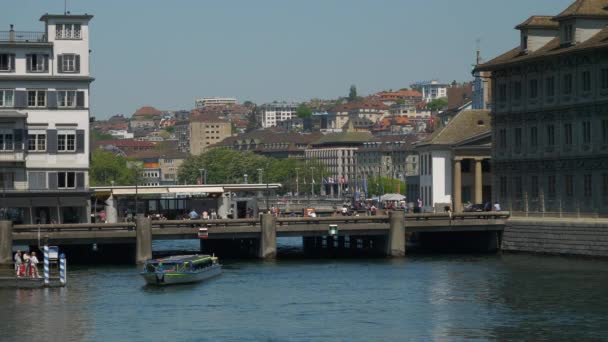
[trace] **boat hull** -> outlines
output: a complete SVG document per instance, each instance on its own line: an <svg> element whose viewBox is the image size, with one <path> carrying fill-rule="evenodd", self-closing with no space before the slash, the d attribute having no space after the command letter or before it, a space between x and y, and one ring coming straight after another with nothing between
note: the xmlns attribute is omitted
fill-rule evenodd
<svg viewBox="0 0 608 342"><path fill-rule="evenodd" d="M156 285L160 286L176 284L183 284L199 282L204 280L221 274L221 265L214 265L204 269L199 272L143 272L141 275L148 285Z"/></svg>

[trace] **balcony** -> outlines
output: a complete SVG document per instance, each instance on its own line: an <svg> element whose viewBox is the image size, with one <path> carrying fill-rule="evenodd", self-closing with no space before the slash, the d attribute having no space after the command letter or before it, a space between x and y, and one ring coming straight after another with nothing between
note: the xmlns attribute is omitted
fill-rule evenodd
<svg viewBox="0 0 608 342"><path fill-rule="evenodd" d="M30 43L47 43L48 41L47 37L45 32L20 31L10 30L12 31L0 31L0 42Z"/></svg>
<svg viewBox="0 0 608 342"><path fill-rule="evenodd" d="M25 152L21 151L0 151L0 162L24 162L25 160Z"/></svg>

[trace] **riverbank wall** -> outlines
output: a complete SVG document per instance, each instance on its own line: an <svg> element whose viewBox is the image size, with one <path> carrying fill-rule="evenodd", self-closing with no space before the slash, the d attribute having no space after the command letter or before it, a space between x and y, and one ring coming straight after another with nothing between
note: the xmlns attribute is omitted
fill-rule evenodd
<svg viewBox="0 0 608 342"><path fill-rule="evenodd" d="M585 256L596 257L608 257L608 219L590 218L541 218L511 217L507 222L503 235L501 247L503 251L540 253Z"/></svg>

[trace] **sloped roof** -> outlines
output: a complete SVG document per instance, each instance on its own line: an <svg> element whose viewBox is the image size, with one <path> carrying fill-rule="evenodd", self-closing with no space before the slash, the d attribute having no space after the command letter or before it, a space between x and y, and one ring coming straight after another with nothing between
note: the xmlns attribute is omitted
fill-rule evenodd
<svg viewBox="0 0 608 342"><path fill-rule="evenodd" d="M460 112L449 121L446 126L437 130L428 138L422 141L418 144L419 146L430 145L453 145L465 140L491 132L491 122L490 111L486 110L466 110Z"/></svg>
<svg viewBox="0 0 608 342"><path fill-rule="evenodd" d="M375 137L369 132L359 132L347 131L349 132L334 133L330 133L324 136L312 145L322 145L345 144L363 144L361 143L372 141Z"/></svg>
<svg viewBox="0 0 608 342"><path fill-rule="evenodd" d="M574 45L568 45L564 46L560 44L560 38L556 37L539 49L533 52L523 53L519 47L513 49L483 64L478 65L474 70L481 71L490 71L510 65L522 62L532 61L540 58L563 55L586 50L608 48L608 26L585 41Z"/></svg>
<svg viewBox="0 0 608 342"><path fill-rule="evenodd" d="M145 106L140 108L133 114L133 117L140 116L161 116L162 112L153 107L149 106Z"/></svg>
<svg viewBox="0 0 608 342"><path fill-rule="evenodd" d="M574 17L608 17L608 0L577 0L567 8L561 13L554 17L554 20L562 20Z"/></svg>
<svg viewBox="0 0 608 342"><path fill-rule="evenodd" d="M553 16L532 16L522 23L514 27L519 30L522 29L533 28L558 29L560 24L553 20Z"/></svg>

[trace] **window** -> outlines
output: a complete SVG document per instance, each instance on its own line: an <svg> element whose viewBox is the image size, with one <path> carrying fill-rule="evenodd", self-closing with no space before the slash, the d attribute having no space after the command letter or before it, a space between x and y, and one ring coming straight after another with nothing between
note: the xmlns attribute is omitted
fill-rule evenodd
<svg viewBox="0 0 608 342"><path fill-rule="evenodd" d="M572 94L572 84L573 80L572 78L572 74L565 74L563 77L563 93L564 95L568 95Z"/></svg>
<svg viewBox="0 0 608 342"><path fill-rule="evenodd" d="M564 185L565 187L565 194L567 197L571 197L574 196L574 180L572 175L565 175L564 179L565 183Z"/></svg>
<svg viewBox="0 0 608 342"><path fill-rule="evenodd" d="M553 124L550 124L546 126L547 130L547 145L551 146L555 145L555 128Z"/></svg>
<svg viewBox="0 0 608 342"><path fill-rule="evenodd" d="M46 134L28 134L28 151L37 151L37 152L46 150Z"/></svg>
<svg viewBox="0 0 608 342"><path fill-rule="evenodd" d="M46 91L44 90L28 90L28 107L46 107Z"/></svg>
<svg viewBox="0 0 608 342"><path fill-rule="evenodd" d="M0 151L13 151L14 149L14 143L13 134L11 133L0 133Z"/></svg>
<svg viewBox="0 0 608 342"><path fill-rule="evenodd" d="M515 134L514 138L515 150L517 153L521 152L522 138L522 131L521 127L517 127L514 132Z"/></svg>
<svg viewBox="0 0 608 342"><path fill-rule="evenodd" d="M604 173L603 175L602 173L602 193L603 197L608 197L608 174Z"/></svg>
<svg viewBox="0 0 608 342"><path fill-rule="evenodd" d="M68 90L62 90L57 92L58 100L58 107L65 108L71 108L76 107L76 91Z"/></svg>
<svg viewBox="0 0 608 342"><path fill-rule="evenodd" d="M10 72L15 71L15 65L14 67L15 61L15 56L12 54L0 54L0 72Z"/></svg>
<svg viewBox="0 0 608 342"><path fill-rule="evenodd" d="M603 89L608 89L608 68L602 68L600 72L600 78L601 76L600 83L600 88Z"/></svg>
<svg viewBox="0 0 608 342"><path fill-rule="evenodd" d="M504 128L499 130L499 146L501 149L505 149L507 144L506 129L505 130Z"/></svg>
<svg viewBox="0 0 608 342"><path fill-rule="evenodd" d="M56 39L81 39L81 24L56 24Z"/></svg>
<svg viewBox="0 0 608 342"><path fill-rule="evenodd" d="M531 179L531 198L536 199L539 197L539 189L538 176L532 176Z"/></svg>
<svg viewBox="0 0 608 342"><path fill-rule="evenodd" d="M518 198L522 198L523 196L522 176L515 176L514 179L514 185L515 197Z"/></svg>
<svg viewBox="0 0 608 342"><path fill-rule="evenodd" d="M26 57L27 72L44 72L48 71L48 55L44 54L27 54Z"/></svg>
<svg viewBox="0 0 608 342"><path fill-rule="evenodd" d="M58 67L59 67L61 72L68 73L75 72L79 72L79 56L74 54L62 54L64 55L60 55L58 59L59 63Z"/></svg>
<svg viewBox="0 0 608 342"><path fill-rule="evenodd" d="M608 144L608 120L602 120L602 141L604 144Z"/></svg>
<svg viewBox="0 0 608 342"><path fill-rule="evenodd" d="M590 144L591 142L591 122L589 121L583 121L582 124L582 136L583 144Z"/></svg>
<svg viewBox="0 0 608 342"><path fill-rule="evenodd" d="M528 49L528 36L524 34L522 34L521 39L521 43L523 51Z"/></svg>
<svg viewBox="0 0 608 342"><path fill-rule="evenodd" d="M58 188L63 189L72 189L76 187L76 181L75 172L59 172L57 173L58 177Z"/></svg>
<svg viewBox="0 0 608 342"><path fill-rule="evenodd" d="M500 176L500 194L501 198L506 198L507 196L507 177L505 176Z"/></svg>
<svg viewBox="0 0 608 342"><path fill-rule="evenodd" d="M564 124L564 144L567 145L572 145L573 138L572 125L571 123L568 123Z"/></svg>
<svg viewBox="0 0 608 342"><path fill-rule="evenodd" d="M583 71L581 74L582 90L583 92L587 92L591 91L591 76L590 71Z"/></svg>
<svg viewBox="0 0 608 342"><path fill-rule="evenodd" d="M501 102L506 102L507 94L507 89L506 84L500 84L498 87L498 100Z"/></svg>
<svg viewBox="0 0 608 342"><path fill-rule="evenodd" d="M534 79L529 81L529 98L532 99L536 99L538 96L538 80Z"/></svg>
<svg viewBox="0 0 608 342"><path fill-rule="evenodd" d="M587 197L592 197L592 175L590 174L585 174L584 177L584 196Z"/></svg>
<svg viewBox="0 0 608 342"><path fill-rule="evenodd" d="M14 173L12 172L0 172L0 186L3 190L6 189L13 189L14 187Z"/></svg>
<svg viewBox="0 0 608 342"><path fill-rule="evenodd" d="M73 152L76 150L75 141L75 133L59 133L58 136L57 150L60 152Z"/></svg>
<svg viewBox="0 0 608 342"><path fill-rule="evenodd" d="M536 126L530 128L530 146L533 147L537 147L538 145L538 131Z"/></svg>
<svg viewBox="0 0 608 342"><path fill-rule="evenodd" d="M564 25L563 36L563 44L572 43L574 36L573 25L571 24L566 24Z"/></svg>
<svg viewBox="0 0 608 342"><path fill-rule="evenodd" d="M549 198L555 198L556 194L556 176L552 175L550 176L548 176L548 185L547 190L548 188L547 194Z"/></svg>
<svg viewBox="0 0 608 342"><path fill-rule="evenodd" d="M552 76L546 78L546 96L549 97L553 97L555 94L555 78Z"/></svg>
<svg viewBox="0 0 608 342"><path fill-rule="evenodd" d="M518 101L521 99L522 91L522 86L520 81L517 81L513 82L513 100Z"/></svg>
<svg viewBox="0 0 608 342"><path fill-rule="evenodd" d="M13 107L14 103L14 91L12 90L0 89L0 107Z"/></svg>

